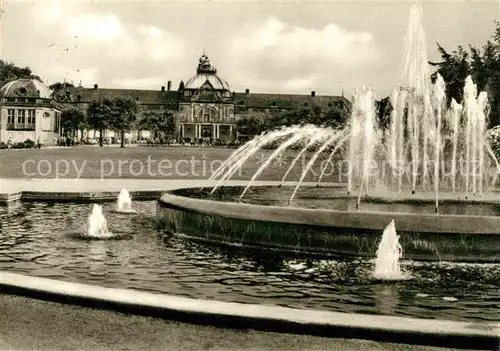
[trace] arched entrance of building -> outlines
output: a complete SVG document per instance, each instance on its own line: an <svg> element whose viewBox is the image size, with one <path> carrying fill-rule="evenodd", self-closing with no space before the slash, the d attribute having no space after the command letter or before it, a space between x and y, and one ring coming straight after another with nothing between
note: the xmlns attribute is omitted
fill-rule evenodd
<svg viewBox="0 0 500 351"><path fill-rule="evenodd" d="M201 130L201 137L204 138L212 138L212 127L208 127L203 126Z"/></svg>

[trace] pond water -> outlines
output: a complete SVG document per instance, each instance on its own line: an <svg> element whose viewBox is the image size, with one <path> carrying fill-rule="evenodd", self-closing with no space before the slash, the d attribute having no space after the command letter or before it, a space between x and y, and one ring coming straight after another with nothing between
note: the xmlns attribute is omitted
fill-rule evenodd
<svg viewBox="0 0 500 351"><path fill-rule="evenodd" d="M155 228L156 201L137 202L133 204L137 214L121 214L114 212L115 203L102 204L110 232L120 235L122 240L84 240L77 234L81 233L92 208L92 204L64 203L21 203L7 207L0 207L0 269L34 276L113 287L136 289L199 298L248 303L256 303L336 311L459 320L500 320L500 264L465 264L441 262L429 263L402 261L402 269L410 276L407 280L385 282L372 279L373 262L369 260L313 260L264 254L258 254L200 245L178 236L170 236Z"/></svg>

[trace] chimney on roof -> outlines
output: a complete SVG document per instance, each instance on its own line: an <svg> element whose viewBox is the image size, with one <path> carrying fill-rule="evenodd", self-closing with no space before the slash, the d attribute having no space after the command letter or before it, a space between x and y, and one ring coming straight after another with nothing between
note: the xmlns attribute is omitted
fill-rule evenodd
<svg viewBox="0 0 500 351"><path fill-rule="evenodd" d="M316 94L316 92L315 91L311 91L311 95L313 98Z"/></svg>
<svg viewBox="0 0 500 351"><path fill-rule="evenodd" d="M250 93L250 91L247 87L247 89L245 89L245 93L248 94Z"/></svg>
<svg viewBox="0 0 500 351"><path fill-rule="evenodd" d="M98 84L94 84L94 89L98 89Z"/></svg>
<svg viewBox="0 0 500 351"><path fill-rule="evenodd" d="M161 86L161 91L164 92L165 90L165 86Z"/></svg>
<svg viewBox="0 0 500 351"><path fill-rule="evenodd" d="M172 82L170 81L168 81L167 84L167 91L170 91L171 90L171 86Z"/></svg>

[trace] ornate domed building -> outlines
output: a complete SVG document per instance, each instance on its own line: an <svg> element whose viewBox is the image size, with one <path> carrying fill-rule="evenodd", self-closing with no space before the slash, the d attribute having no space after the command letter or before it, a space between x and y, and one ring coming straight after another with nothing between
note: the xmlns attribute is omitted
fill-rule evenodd
<svg viewBox="0 0 500 351"><path fill-rule="evenodd" d="M197 139L201 138L230 140L234 138L234 133L233 126L235 122L234 111L234 104L233 95L230 90L228 83L218 76L216 68L212 66L207 56L203 55L199 60L196 74L187 81L181 93L179 101L179 113L180 135L181 138Z"/></svg>
<svg viewBox="0 0 500 351"><path fill-rule="evenodd" d="M58 134L60 126L60 112L53 98L51 89L45 85L39 77L35 76L29 78L17 79L6 83L0 89L0 141L5 143L10 142L14 143L18 142L22 142L29 139L35 142L38 140L45 145L53 145L58 138Z"/></svg>

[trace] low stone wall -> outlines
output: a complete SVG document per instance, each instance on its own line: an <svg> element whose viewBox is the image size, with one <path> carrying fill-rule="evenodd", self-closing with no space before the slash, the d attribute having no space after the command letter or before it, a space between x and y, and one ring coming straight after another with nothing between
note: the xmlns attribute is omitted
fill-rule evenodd
<svg viewBox="0 0 500 351"><path fill-rule="evenodd" d="M384 228L393 218L404 250L404 258L419 260L433 260L479 262L500 262L500 217L420 214L369 212L350 212L320 209L308 209L233 203L191 198L166 193L159 200L157 213L160 225L168 232L184 235L193 239L218 244L278 251L286 253L300 253L324 257L351 256L374 257Z"/></svg>

